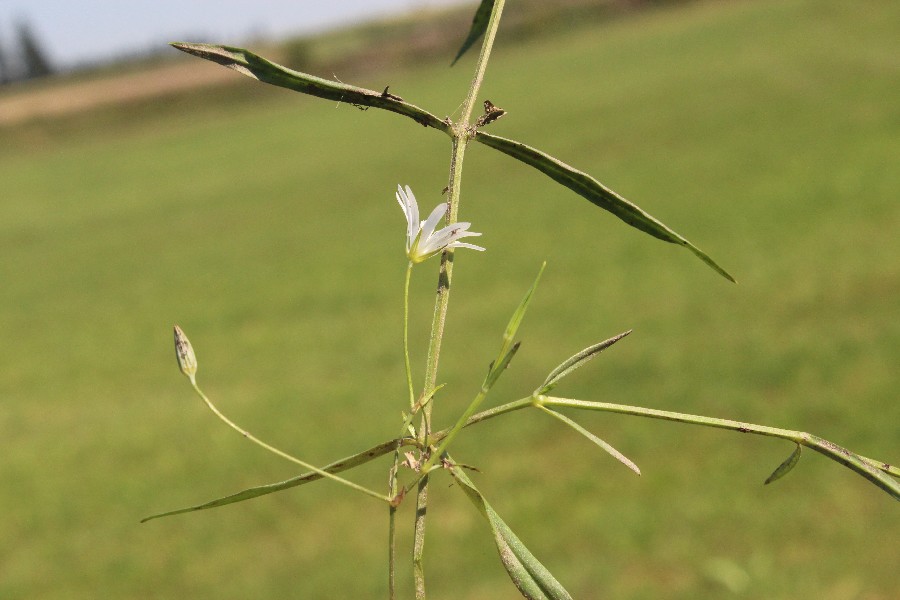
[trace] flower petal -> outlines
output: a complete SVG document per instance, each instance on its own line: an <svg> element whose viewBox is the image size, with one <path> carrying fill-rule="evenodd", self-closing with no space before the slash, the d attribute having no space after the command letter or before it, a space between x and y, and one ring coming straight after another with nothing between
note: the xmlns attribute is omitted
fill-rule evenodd
<svg viewBox="0 0 900 600"><path fill-rule="evenodd" d="M473 232L469 232L465 229L470 225L467 223L457 223L446 227L433 234L429 241L434 244L442 247L462 237L475 236L480 236L480 233Z"/></svg>
<svg viewBox="0 0 900 600"><path fill-rule="evenodd" d="M399 184L396 196L403 210L407 221L407 247L411 244L415 237L419 227L419 213L416 199L410 187L407 185L405 191Z"/></svg>
<svg viewBox="0 0 900 600"><path fill-rule="evenodd" d="M454 248L459 247L467 248L480 251L485 251L485 248L476 245L463 242L453 242L446 247L450 248Z"/></svg>
<svg viewBox="0 0 900 600"><path fill-rule="evenodd" d="M437 205L430 215L423 223L421 229L423 240L428 241L434 232L436 226L446 213L447 207L446 203L442 203Z"/></svg>

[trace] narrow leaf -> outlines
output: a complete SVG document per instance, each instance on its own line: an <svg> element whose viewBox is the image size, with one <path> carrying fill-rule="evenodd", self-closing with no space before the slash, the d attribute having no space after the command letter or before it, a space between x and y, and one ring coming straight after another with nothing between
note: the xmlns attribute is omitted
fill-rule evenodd
<svg viewBox="0 0 900 600"><path fill-rule="evenodd" d="M516 342L510 349L500 360L493 363L486 379L483 387L486 391L491 389L501 375L506 369L520 346L520 343Z"/></svg>
<svg viewBox="0 0 900 600"><path fill-rule="evenodd" d="M783 477L795 467L801 456L802 448L801 444L797 444L795 449L787 459L779 465L771 475L765 480L764 485L769 484Z"/></svg>
<svg viewBox="0 0 900 600"><path fill-rule="evenodd" d="M876 465L857 454L830 441L810 434L808 439L804 444L816 451L855 471L888 493L896 500L900 501L900 481L892 476L892 471Z"/></svg>
<svg viewBox="0 0 900 600"><path fill-rule="evenodd" d="M350 104L361 108L374 107L397 113L411 118L423 126L432 127L446 133L451 133L449 125L432 114L416 106L403 101L400 97L388 92L388 88L380 92L325 79L292 70L267 60L244 49L228 46L197 43L173 43L172 46L185 52L225 66L259 81L317 97Z"/></svg>
<svg viewBox="0 0 900 600"><path fill-rule="evenodd" d="M540 409L563 422L571 427L608 453L638 475L642 475L637 465L612 446L591 432L582 427L578 423L562 414L537 404Z"/></svg>
<svg viewBox="0 0 900 600"><path fill-rule="evenodd" d="M507 353L512 342L519 328L535 291L538 285L543 272L546 266L546 260L542 264L538 274L533 283L520 302L513 314L504 332L503 339L503 344L500 354L501 356Z"/></svg>
<svg viewBox="0 0 900 600"><path fill-rule="evenodd" d="M475 14L468 34L456 56L450 65L453 66L484 34L487 29L494 3L494 0L482 0L482 1Z"/></svg>
<svg viewBox="0 0 900 600"><path fill-rule="evenodd" d="M702 251L676 232L589 175L541 151L516 141L489 134L479 131L474 139L481 143L498 150L539 170L566 187L577 193L599 207L611 213L629 225L652 236L667 242L680 245L688 249L722 276L733 282L734 278Z"/></svg>
<svg viewBox="0 0 900 600"><path fill-rule="evenodd" d="M246 489L242 491L201 504L152 515L141 519L142 523L155 519L184 513L215 508L248 500L269 494L281 491L322 479L323 475L313 472L309 472L284 481ZM397 446L397 440L394 439L354 455L335 462L323 467L323 470L333 473L337 473L351 469L395 450Z"/></svg>
<svg viewBox="0 0 900 600"><path fill-rule="evenodd" d="M611 338L587 348L574 355L556 367L548 376L544 382L535 392L536 395L545 394L558 384L559 381L575 370L587 363L601 352L632 332L632 330L628 330Z"/></svg>
<svg viewBox="0 0 900 600"><path fill-rule="evenodd" d="M496 359L491 364L483 386L484 390L489 390L508 365L518 347L513 348L514 339L520 326L546 265L546 261L544 261L534 282L520 302L511 317L504 332L501 347Z"/></svg>
<svg viewBox="0 0 900 600"><path fill-rule="evenodd" d="M502 563L513 582L524 597L530 600L572 600L571 596L542 563L539 562L490 505L461 468L453 466L451 472L461 489L489 522Z"/></svg>

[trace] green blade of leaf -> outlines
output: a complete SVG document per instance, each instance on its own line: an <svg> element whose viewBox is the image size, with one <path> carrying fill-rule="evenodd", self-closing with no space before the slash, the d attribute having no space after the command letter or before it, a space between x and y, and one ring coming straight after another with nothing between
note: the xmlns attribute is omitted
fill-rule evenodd
<svg viewBox="0 0 900 600"><path fill-rule="evenodd" d="M591 432L582 427L575 421L556 411L552 410L540 405L537 405L540 409L571 427L637 474L641 476L641 472L637 465L612 446Z"/></svg>
<svg viewBox="0 0 900 600"><path fill-rule="evenodd" d="M571 596L542 563L540 563L495 511L460 467L454 466L449 470L462 490L479 511L489 522L501 560L510 577L522 595L530 600L572 600Z"/></svg>
<svg viewBox="0 0 900 600"><path fill-rule="evenodd" d="M404 101L386 89L380 92L325 79L286 68L241 48L220 45L197 43L179 43L170 44L175 48L198 57L220 64L259 81L317 97L350 104L360 107L372 107L386 110L409 117L424 126L431 127L450 134L450 126L427 111Z"/></svg>
<svg viewBox="0 0 900 600"><path fill-rule="evenodd" d="M632 330L628 330L624 332L597 344L591 346L574 355L559 365L549 374L544 382L535 392L536 395L544 394L557 385L559 381L575 370L581 367L595 357L601 352L614 344L632 332Z"/></svg>
<svg viewBox="0 0 900 600"><path fill-rule="evenodd" d="M521 344L517 342L510 349L500 360L493 363L483 386L483 391L486 392L490 390L499 378L501 374L505 371Z"/></svg>
<svg viewBox="0 0 900 600"><path fill-rule="evenodd" d="M535 280L513 313L504 332L501 347L496 358L491 365L482 388L485 392L490 389L508 365L518 347L513 348L513 342L528 307L546 266L546 261L544 261Z"/></svg>
<svg viewBox="0 0 900 600"><path fill-rule="evenodd" d="M795 449L787 459L779 465L765 481L763 485L767 485L783 477L795 467L801 457L802 449L801 445L797 444Z"/></svg>
<svg viewBox="0 0 900 600"><path fill-rule="evenodd" d="M816 451L850 468L890 494L894 499L900 501L900 482L892 476L891 468L885 469L870 459L866 459L859 455L828 440L812 435L806 434L808 437L804 444Z"/></svg>
<svg viewBox="0 0 900 600"><path fill-rule="evenodd" d="M451 67L482 37L487 29L494 3L494 0L482 0L482 1L475 14L468 34L452 63Z"/></svg>
<svg viewBox="0 0 900 600"><path fill-rule="evenodd" d="M184 513L216 508L248 500L295 487L323 479L323 475L313 472L309 472L283 481L251 488L198 505L182 508L153 515L141 519L141 523L160 518ZM337 473L348 470L391 452L397 447L397 440L394 439L354 455L326 465L322 469L331 473Z"/></svg>
<svg viewBox="0 0 900 600"><path fill-rule="evenodd" d="M479 142L500 151L537 169L578 194L597 206L611 213L629 225L658 239L685 247L721 275L734 283L733 277L706 254L686 239L661 222L601 183L589 175L541 151L519 142L479 131L474 139Z"/></svg>
<svg viewBox="0 0 900 600"><path fill-rule="evenodd" d="M508 353L535 291L538 285L546 265L546 261L544 261L533 283L522 299L512 315L503 334L503 341L501 349L498 355L500 357Z"/></svg>

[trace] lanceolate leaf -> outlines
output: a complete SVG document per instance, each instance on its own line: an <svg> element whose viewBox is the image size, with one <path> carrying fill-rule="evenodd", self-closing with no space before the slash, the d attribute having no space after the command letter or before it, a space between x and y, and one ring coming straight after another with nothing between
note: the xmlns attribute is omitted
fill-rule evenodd
<svg viewBox="0 0 900 600"><path fill-rule="evenodd" d="M789 457L777 467L775 471L767 478L764 484L769 484L783 477L795 467L801 456L802 448L801 444L797 444L795 449Z"/></svg>
<svg viewBox="0 0 900 600"><path fill-rule="evenodd" d="M513 582L524 597L530 600L572 600L571 596L553 576L534 556L494 510L460 467L451 467L451 473L468 497L489 523L503 564Z"/></svg>
<svg viewBox="0 0 900 600"><path fill-rule="evenodd" d="M502 343L497 359L493 362L486 378L484 388L490 389L511 360L517 348L512 346L516 334L546 266L544 261L535 280L515 310L504 332Z"/></svg>
<svg viewBox="0 0 900 600"><path fill-rule="evenodd" d="M504 349L505 351L514 338L523 319L529 304L538 285L543 272L546 266L546 262L543 262L534 282L527 292L514 312L510 320L504 333Z"/></svg>
<svg viewBox="0 0 900 600"><path fill-rule="evenodd" d="M558 412L547 408L538 404L540 409L571 427L586 437L591 441L634 472L638 475L641 475L641 471L634 462L629 459L611 445L583 427L573 420Z"/></svg>
<svg viewBox="0 0 900 600"><path fill-rule="evenodd" d="M141 520L142 523L158 518L219 507L248 500L320 480L323 476L314 472L310 472L284 481L251 488L198 505L178 509L146 517ZM337 473L351 469L395 450L397 446L396 439L378 445L365 451L327 465L322 469L331 473Z"/></svg>
<svg viewBox="0 0 900 600"><path fill-rule="evenodd" d="M494 3L494 0L482 0L482 1L476 12L472 22L468 36L464 41L458 53L451 64L451 67L482 37L487 29Z"/></svg>
<svg viewBox="0 0 900 600"><path fill-rule="evenodd" d="M414 105L405 102L396 95L389 93L388 88L380 92L325 79L292 70L261 57L241 48L219 45L196 43L173 43L172 46L185 52L220 64L259 81L318 97L362 107L374 107L397 113L411 118L422 125L432 127L449 134L449 125L432 114Z"/></svg>
<svg viewBox="0 0 900 600"><path fill-rule="evenodd" d="M579 368L595 357L601 352L632 332L631 329L611 338L587 348L574 355L562 363L549 374L545 381L535 392L536 395L544 394L557 385L559 381L573 371Z"/></svg>
<svg viewBox="0 0 900 600"><path fill-rule="evenodd" d="M520 347L520 343L516 342L500 359L492 363L488 374L482 388L485 392L491 389L502 374L506 369Z"/></svg>
<svg viewBox="0 0 900 600"><path fill-rule="evenodd" d="M707 255L682 236L592 177L541 151L516 141L489 134L479 131L474 139L479 142L511 156L539 170L561 184L577 193L599 207L610 212L629 225L664 241L684 246L721 275L733 282L734 278Z"/></svg>

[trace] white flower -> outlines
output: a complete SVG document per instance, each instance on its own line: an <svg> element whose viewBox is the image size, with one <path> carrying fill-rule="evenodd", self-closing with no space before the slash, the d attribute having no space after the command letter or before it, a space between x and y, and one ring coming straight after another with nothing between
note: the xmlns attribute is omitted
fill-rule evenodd
<svg viewBox="0 0 900 600"><path fill-rule="evenodd" d="M447 203L440 203L425 221L419 221L419 212L416 198L408 185L404 188L398 185L396 196L398 202L403 210L407 220L407 234L406 249L409 260L413 263L419 263L441 252L446 248L463 247L483 251L483 247L458 241L461 237L481 236L481 233L467 231L471 224L467 222L459 222L435 231L435 227L447 211Z"/></svg>

